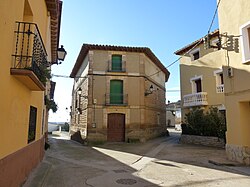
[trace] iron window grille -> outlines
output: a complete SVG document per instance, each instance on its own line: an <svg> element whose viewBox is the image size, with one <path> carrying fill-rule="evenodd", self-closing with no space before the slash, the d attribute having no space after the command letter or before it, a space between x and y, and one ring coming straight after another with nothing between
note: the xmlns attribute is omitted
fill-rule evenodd
<svg viewBox="0 0 250 187"><path fill-rule="evenodd" d="M110 94L105 94L105 100L106 105L124 105L124 106L128 105L128 94L122 94L112 93L108 93Z"/></svg>

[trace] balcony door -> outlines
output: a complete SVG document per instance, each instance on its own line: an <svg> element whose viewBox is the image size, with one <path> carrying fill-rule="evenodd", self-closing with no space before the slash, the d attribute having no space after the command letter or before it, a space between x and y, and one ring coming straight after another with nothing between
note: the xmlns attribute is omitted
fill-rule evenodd
<svg viewBox="0 0 250 187"><path fill-rule="evenodd" d="M110 104L123 104L123 81L121 80L111 80L110 83Z"/></svg>
<svg viewBox="0 0 250 187"><path fill-rule="evenodd" d="M112 55L112 65L111 70L114 71L122 71L122 55Z"/></svg>
<svg viewBox="0 0 250 187"><path fill-rule="evenodd" d="M202 88L201 79L196 79L198 80L195 80L196 89L196 93L202 92Z"/></svg>

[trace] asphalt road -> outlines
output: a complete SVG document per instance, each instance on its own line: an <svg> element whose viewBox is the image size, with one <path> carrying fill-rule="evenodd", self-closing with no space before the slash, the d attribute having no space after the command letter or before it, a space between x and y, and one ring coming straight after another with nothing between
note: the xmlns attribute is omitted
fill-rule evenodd
<svg viewBox="0 0 250 187"><path fill-rule="evenodd" d="M54 136L49 139L51 145L42 162L31 174L24 185L24 187L34 187L38 186L51 187L130 187L151 187L164 186L168 187L193 186L212 187L210 186L241 187L250 187L250 167L236 166L215 165L208 161L215 160L219 162L226 163L225 151L222 149L200 146L186 145L178 144L180 133L170 128L170 136L158 138L144 143L107 143L103 145L93 146L84 146L76 142L70 141L63 133L60 137Z"/></svg>

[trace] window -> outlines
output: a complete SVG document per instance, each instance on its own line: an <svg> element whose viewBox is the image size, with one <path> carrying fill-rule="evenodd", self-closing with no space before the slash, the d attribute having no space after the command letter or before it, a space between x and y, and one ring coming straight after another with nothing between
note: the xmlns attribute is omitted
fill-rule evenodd
<svg viewBox="0 0 250 187"><path fill-rule="evenodd" d="M201 79L197 79L199 80L195 80L196 89L196 93L202 92L202 90Z"/></svg>
<svg viewBox="0 0 250 187"><path fill-rule="evenodd" d="M241 26L240 30L242 37L241 39L242 43L242 49L243 63L250 63L250 20L249 22L245 24L242 26Z"/></svg>
<svg viewBox="0 0 250 187"><path fill-rule="evenodd" d="M110 104L123 104L123 81L121 80L111 80L110 83Z"/></svg>
<svg viewBox="0 0 250 187"><path fill-rule="evenodd" d="M222 69L214 71L214 75L216 79L216 92L219 93L224 93L224 81Z"/></svg>
<svg viewBox="0 0 250 187"><path fill-rule="evenodd" d="M199 51L197 53L196 51L193 55L193 59L195 60L199 59L200 56Z"/></svg>
<svg viewBox="0 0 250 187"><path fill-rule="evenodd" d="M197 93L202 92L202 76L196 76L190 79L190 80L192 88L192 93Z"/></svg>
<svg viewBox="0 0 250 187"><path fill-rule="evenodd" d="M122 71L122 55L112 55L112 58L111 71Z"/></svg>
<svg viewBox="0 0 250 187"><path fill-rule="evenodd" d="M37 108L32 106L30 106L30 111L29 122L28 137L28 143L29 143L35 140L36 132L36 124L37 112Z"/></svg>
<svg viewBox="0 0 250 187"><path fill-rule="evenodd" d="M192 61L196 60L200 58L200 48L196 48L198 49L194 49L194 50L190 52L191 59Z"/></svg>

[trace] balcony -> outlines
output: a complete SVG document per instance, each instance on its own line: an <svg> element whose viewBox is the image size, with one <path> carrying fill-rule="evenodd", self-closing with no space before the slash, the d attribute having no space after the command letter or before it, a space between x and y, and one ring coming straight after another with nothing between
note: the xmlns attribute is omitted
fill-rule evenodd
<svg viewBox="0 0 250 187"><path fill-rule="evenodd" d="M110 93L112 94L105 94L105 104L109 106L127 106L128 104L128 94L114 94Z"/></svg>
<svg viewBox="0 0 250 187"><path fill-rule="evenodd" d="M216 88L217 93L224 93L224 84L220 84L222 85L217 85Z"/></svg>
<svg viewBox="0 0 250 187"><path fill-rule="evenodd" d="M207 96L207 92L201 92L197 93L185 95L183 98L184 102L184 107L202 106L208 105Z"/></svg>
<svg viewBox="0 0 250 187"><path fill-rule="evenodd" d="M15 50L13 56L14 60L11 68L9 73L14 76L31 90L34 91L44 91L47 79L50 78L50 72L48 69L47 54L37 25L33 23L21 22L16 22L15 39Z"/></svg>
<svg viewBox="0 0 250 187"><path fill-rule="evenodd" d="M108 61L108 72L126 72L126 61L122 61L121 63L119 62L120 63L116 62L112 62L112 60Z"/></svg>

